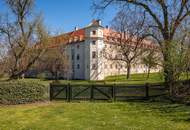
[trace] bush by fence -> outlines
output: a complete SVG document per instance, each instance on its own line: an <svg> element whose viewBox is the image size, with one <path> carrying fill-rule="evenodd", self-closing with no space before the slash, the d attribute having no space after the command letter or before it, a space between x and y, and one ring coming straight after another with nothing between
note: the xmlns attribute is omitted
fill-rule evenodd
<svg viewBox="0 0 190 130"><path fill-rule="evenodd" d="M48 87L45 86L41 84L36 82L32 82L16 81L11 81L9 82L0 82L0 104L21 104L30 103L34 102L47 100L49 94L48 93Z"/></svg>

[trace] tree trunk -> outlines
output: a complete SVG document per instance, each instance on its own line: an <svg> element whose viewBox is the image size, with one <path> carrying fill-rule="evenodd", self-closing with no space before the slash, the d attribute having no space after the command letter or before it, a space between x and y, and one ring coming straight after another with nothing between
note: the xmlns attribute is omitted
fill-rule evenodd
<svg viewBox="0 0 190 130"><path fill-rule="evenodd" d="M148 80L150 76L150 67L148 67L148 71L146 80Z"/></svg>
<svg viewBox="0 0 190 130"><path fill-rule="evenodd" d="M8 78L11 79L19 79L21 77L17 74L13 74Z"/></svg>
<svg viewBox="0 0 190 130"><path fill-rule="evenodd" d="M188 81L189 79L189 73L187 69L186 73L186 77Z"/></svg>
<svg viewBox="0 0 190 130"><path fill-rule="evenodd" d="M127 65L127 79L131 78L130 77L131 65L129 62Z"/></svg>
<svg viewBox="0 0 190 130"><path fill-rule="evenodd" d="M175 81L175 77L173 67L173 63L171 62L170 49L171 49L170 46L171 43L168 42L164 44L167 44L165 45L166 47L163 52L164 64L164 73L165 85L168 89L169 87L169 92L171 97L174 96L174 91Z"/></svg>

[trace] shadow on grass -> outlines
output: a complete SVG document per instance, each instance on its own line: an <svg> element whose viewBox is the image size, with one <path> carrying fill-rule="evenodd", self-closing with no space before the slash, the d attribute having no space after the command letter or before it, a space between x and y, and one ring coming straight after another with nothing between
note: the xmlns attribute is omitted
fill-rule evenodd
<svg viewBox="0 0 190 130"><path fill-rule="evenodd" d="M168 118L170 120L176 122L186 122L190 123L190 106L189 106L182 104L166 103L160 102L144 101L130 101L130 103L136 103L142 106L144 106L152 111L158 112L159 114L159 116Z"/></svg>

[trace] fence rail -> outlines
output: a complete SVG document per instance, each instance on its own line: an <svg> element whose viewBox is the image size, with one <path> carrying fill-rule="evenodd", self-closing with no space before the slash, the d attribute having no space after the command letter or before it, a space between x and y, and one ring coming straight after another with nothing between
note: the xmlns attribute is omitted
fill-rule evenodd
<svg viewBox="0 0 190 130"><path fill-rule="evenodd" d="M165 88L163 84L156 84L136 85L106 85L108 84L97 85L93 84L89 85L73 85L69 84L65 85L57 84L50 84L50 100L66 100L69 102L73 100L91 100L89 101L98 100L106 100L113 101L120 100L139 99L148 99L151 97L159 96L163 95L167 93L167 89Z"/></svg>

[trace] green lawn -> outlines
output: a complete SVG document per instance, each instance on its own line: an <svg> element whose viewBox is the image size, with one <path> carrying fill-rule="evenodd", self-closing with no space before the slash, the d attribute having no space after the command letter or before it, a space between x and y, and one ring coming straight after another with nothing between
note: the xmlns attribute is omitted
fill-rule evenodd
<svg viewBox="0 0 190 130"><path fill-rule="evenodd" d="M145 74L131 74L131 76L129 80L128 78L127 80L126 75L112 76L107 77L105 80L105 81L110 82L117 82L121 83L134 84L138 84L153 83L159 83L164 81L163 76L159 73L151 73L149 79L145 78L148 76Z"/></svg>
<svg viewBox="0 0 190 130"><path fill-rule="evenodd" d="M143 102L105 103L91 103L87 102L77 103L51 102L53 103L35 104L28 105L6 106L0 106L0 130L190 130L190 106L181 105L177 104Z"/></svg>
<svg viewBox="0 0 190 130"><path fill-rule="evenodd" d="M149 83L160 83L164 82L164 79L162 74L158 73L151 73L149 79L146 79L147 74L131 74L131 76L129 80L128 78L127 80L126 75L110 76L106 77L105 80L97 81L80 80L60 80L58 81L62 84L69 84L67 83L74 84L80 84L84 85L93 84L118 84L116 85L123 84L127 84L131 85L136 84L140 84L138 85ZM23 80L26 81L30 81L39 82L45 85L48 85L51 81L52 83L52 80L48 80L32 79L27 78ZM185 74L181 76L182 81L183 80L186 80L186 76ZM20 80L22 80L21 78Z"/></svg>
<svg viewBox="0 0 190 130"><path fill-rule="evenodd" d="M69 84L67 83L74 84L80 84L84 85L93 84L118 84L116 85L123 84L127 84L131 85L136 84L155 83L160 83L164 81L163 78L163 76L159 73L152 73L151 75L150 73L150 77L147 81L146 76L146 74L131 74L131 78L130 79L126 79L126 75L112 76L108 76L110 77L105 78L105 80L96 81L80 80L60 80L58 81L62 84ZM46 80L32 79L24 79L29 81L33 80L31 81L39 81L44 84L47 84L53 81L49 80Z"/></svg>

